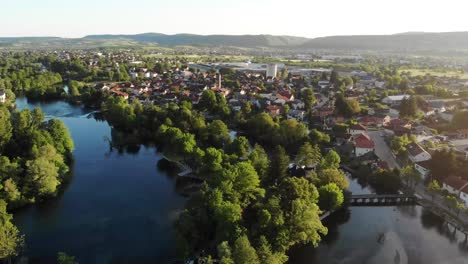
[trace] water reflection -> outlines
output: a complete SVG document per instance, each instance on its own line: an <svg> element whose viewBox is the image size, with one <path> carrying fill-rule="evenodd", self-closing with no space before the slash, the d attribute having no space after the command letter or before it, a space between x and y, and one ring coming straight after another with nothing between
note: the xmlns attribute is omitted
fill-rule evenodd
<svg viewBox="0 0 468 264"><path fill-rule="evenodd" d="M172 222L183 207L186 199L176 192L174 179L168 176L165 172L158 169L156 165L161 156L154 147L142 145L130 145L126 147L114 147L111 152L109 145L124 146L121 140L129 138L125 135L119 135L112 131L111 127L92 110L70 105L64 102L29 103L23 98L19 98L16 106L20 109L40 107L48 117L59 117L68 127L75 142L73 176L65 191L56 199L22 209L14 213L14 222L26 236L26 255L30 257L30 263L54 263L57 251L64 251L77 257L80 263L170 263L176 258L175 245Z"/></svg>
<svg viewBox="0 0 468 264"><path fill-rule="evenodd" d="M330 263L348 263L352 264L373 263L377 264L388 263L435 264L443 263L464 264L468 263L468 245L464 235L447 225L443 219L433 214L428 210L420 206L393 206L389 207L352 207L347 210L338 212L325 220L324 224L330 229L328 235L324 237L319 247L314 249L311 245L297 246L289 252L290 259L289 264L316 263L326 264ZM350 189L355 194L363 194L373 192L367 188L362 188L357 179L350 179Z"/></svg>

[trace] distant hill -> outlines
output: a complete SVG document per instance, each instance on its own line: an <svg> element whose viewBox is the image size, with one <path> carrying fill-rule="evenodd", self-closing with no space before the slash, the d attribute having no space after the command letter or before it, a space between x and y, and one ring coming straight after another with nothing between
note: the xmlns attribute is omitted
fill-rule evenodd
<svg viewBox="0 0 468 264"><path fill-rule="evenodd" d="M312 39L303 45L301 46L304 48L315 49L329 49L352 50L381 50L404 51L442 50L468 50L468 32L429 33L417 32L408 32L408 33L389 35L373 35L351 36L335 36L318 38Z"/></svg>
<svg viewBox="0 0 468 264"><path fill-rule="evenodd" d="M168 35L156 33L143 33L145 34L129 35L94 35L86 36L85 39L95 39L99 40L122 39L130 40L139 42L154 43L164 46L190 45L203 46L226 46L249 47L271 47L298 46L306 43L309 39L300 37L263 35L204 35L184 34Z"/></svg>
<svg viewBox="0 0 468 264"><path fill-rule="evenodd" d="M7 48L83 48L106 47L137 47L143 45L154 45L167 47L180 46L201 46L205 47L216 46L225 46L245 48L260 48L264 47L279 48L287 48L301 50L314 50L318 49L339 50L398 51L412 52L425 51L443 51L447 52L458 51L468 51L468 32L429 33L421 32L407 32L391 35L332 36L311 39L300 37L264 35L206 35L184 34L169 35L156 33L149 33L130 35L92 35L81 38L34 37L0 38L0 47Z"/></svg>

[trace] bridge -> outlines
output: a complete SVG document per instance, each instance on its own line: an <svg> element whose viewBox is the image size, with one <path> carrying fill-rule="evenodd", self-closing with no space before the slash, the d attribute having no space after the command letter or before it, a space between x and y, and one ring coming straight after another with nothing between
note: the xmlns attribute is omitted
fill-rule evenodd
<svg viewBox="0 0 468 264"><path fill-rule="evenodd" d="M402 205L415 204L417 201L417 197L413 195L405 194L389 194L385 195L371 194L367 194L363 195L352 195L349 199L350 206L387 206Z"/></svg>

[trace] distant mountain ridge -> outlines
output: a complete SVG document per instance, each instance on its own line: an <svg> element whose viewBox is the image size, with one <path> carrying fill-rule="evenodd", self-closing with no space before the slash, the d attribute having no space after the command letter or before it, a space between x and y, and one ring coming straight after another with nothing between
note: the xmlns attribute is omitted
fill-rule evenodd
<svg viewBox="0 0 468 264"><path fill-rule="evenodd" d="M207 35L185 34L168 35L157 33L142 33L144 34L128 35L90 35L83 38L88 39L113 39L117 38L131 40L139 42L153 42L165 46L190 45L213 46L227 46L250 47L255 47L262 46L269 47L296 46L304 44L310 39L300 37L264 35Z"/></svg>
<svg viewBox="0 0 468 264"><path fill-rule="evenodd" d="M263 47L278 48L286 48L302 50L327 49L332 50L362 50L381 51L385 50L392 51L425 51L432 50L453 51L468 50L468 32L427 33L423 32L406 32L392 35L365 35L343 36L334 36L315 38L309 38L289 36L261 35L211 35L179 34L171 35L156 33L148 33L129 35L91 35L80 38L36 37L28 37L0 38L0 46L5 48L12 47L34 48L43 47L76 47L81 48L94 47L121 46L156 45L169 47L178 46L226 46L246 48L259 48Z"/></svg>
<svg viewBox="0 0 468 264"><path fill-rule="evenodd" d="M434 50L468 50L468 32L427 33L419 32L408 32L408 33L389 35L368 35L346 36L335 36L318 38L312 39L303 45L304 48L323 49L367 50L405 50L409 51Z"/></svg>

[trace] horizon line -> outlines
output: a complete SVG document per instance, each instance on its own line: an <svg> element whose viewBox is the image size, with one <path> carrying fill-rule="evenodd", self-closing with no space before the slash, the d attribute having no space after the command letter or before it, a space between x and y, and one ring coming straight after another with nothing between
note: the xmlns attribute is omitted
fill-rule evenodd
<svg viewBox="0 0 468 264"><path fill-rule="evenodd" d="M87 34L82 36L76 37L69 37L54 35L35 35L13 36L6 36L0 35L0 38L49 38L72 39L80 39L92 36L131 36L149 34L157 34L169 36L187 35L202 36L208 37L211 36L264 36L287 37L294 37L299 38L312 39L330 37L339 37L362 36L389 36L400 35L409 34L407 35L415 34L413 35L422 34L432 34L455 33L468 33L468 31L408 31L406 32L401 32L386 34L346 34L328 35L312 37L299 36L295 35L279 34L221 34L217 33L213 34L182 33L173 33L173 34L154 32L128 33L105 33Z"/></svg>

